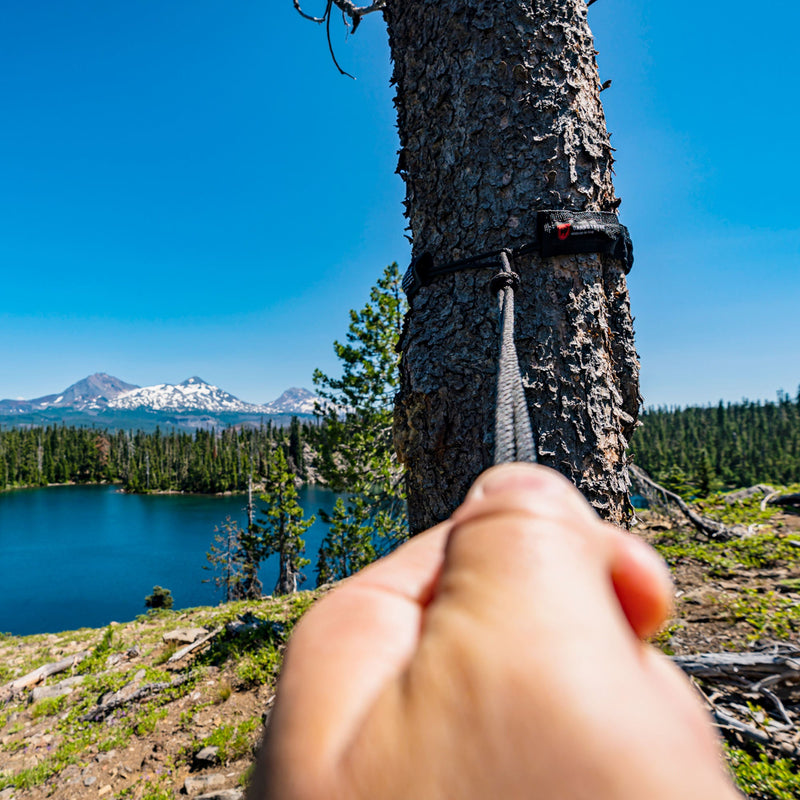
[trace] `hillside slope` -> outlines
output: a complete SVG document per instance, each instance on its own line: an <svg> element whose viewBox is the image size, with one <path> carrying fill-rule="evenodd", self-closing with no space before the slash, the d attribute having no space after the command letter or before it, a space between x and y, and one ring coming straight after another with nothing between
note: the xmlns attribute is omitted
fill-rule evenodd
<svg viewBox="0 0 800 800"><path fill-rule="evenodd" d="M320 596L320 592L145 616L129 623L57 634L0 638L0 731L0 799L30 800L92 798L154 800L180 797L237 800L246 782L263 722L273 702L276 678L286 640L298 618ZM730 505L719 499L704 502L703 513L751 526L748 536L730 543L704 542L672 520L653 512L640 512L634 532L655 545L669 562L676 582L676 614L653 642L672 657L709 652L776 662L769 682L741 672L692 677L726 741L727 754L741 787L755 800L789 800L800 797L800 646L800 514L771 509L761 513L755 500ZM42 665L61 661L86 652L81 662L34 685L11 692L9 684ZM170 662L183 645L168 640L180 634L184 640L214 634L204 646Z"/></svg>

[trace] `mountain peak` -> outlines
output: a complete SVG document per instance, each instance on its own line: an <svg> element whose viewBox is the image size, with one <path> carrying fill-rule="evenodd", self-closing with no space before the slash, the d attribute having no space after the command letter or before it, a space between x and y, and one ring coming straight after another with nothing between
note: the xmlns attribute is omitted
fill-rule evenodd
<svg viewBox="0 0 800 800"><path fill-rule="evenodd" d="M269 404L273 408L283 413L294 414L313 414L315 411L315 407L319 399L313 392L307 389L299 387L291 387L282 393L276 400Z"/></svg>
<svg viewBox="0 0 800 800"><path fill-rule="evenodd" d="M231 415L250 415L300 416L314 414L317 401L325 405L311 390L299 387L288 388L274 403L262 404L248 403L194 375L177 384L162 384L140 387L130 384L106 373L99 372L87 376L61 392L32 400L0 400L0 417L42 414L48 421L59 416L73 418L76 412L87 414L93 420L118 410L123 412L140 410L148 415L163 413L174 415L225 415L229 423Z"/></svg>

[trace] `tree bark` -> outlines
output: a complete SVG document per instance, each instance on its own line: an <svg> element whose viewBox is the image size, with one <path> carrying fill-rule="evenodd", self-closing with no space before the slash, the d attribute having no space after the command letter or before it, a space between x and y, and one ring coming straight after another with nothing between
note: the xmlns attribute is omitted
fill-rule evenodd
<svg viewBox="0 0 800 800"><path fill-rule="evenodd" d="M612 150L599 97L599 81L584 0L523 0L501 4L484 0L389 0L384 10L390 37L401 149L398 170L406 182L406 206L415 257L430 251L437 264L527 242L534 237L538 209L561 208L582 211L614 211L619 204L612 185ZM626 449L639 406L638 371L624 265L612 257L588 254L542 258L537 255L516 259L514 266L522 281L516 297L516 342L540 461L570 477L604 518L620 524L628 520ZM408 472L409 517L413 533L446 518L457 507L475 477L492 463L495 386L500 339L496 299L488 289L494 270L459 271L438 279L414 295L402 338L401 389L395 408L395 443Z"/></svg>

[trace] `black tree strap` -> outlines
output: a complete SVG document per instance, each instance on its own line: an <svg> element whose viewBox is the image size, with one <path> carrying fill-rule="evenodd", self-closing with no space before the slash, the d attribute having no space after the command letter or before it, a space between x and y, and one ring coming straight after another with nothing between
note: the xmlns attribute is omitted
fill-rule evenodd
<svg viewBox="0 0 800 800"><path fill-rule="evenodd" d="M494 464L517 461L533 462L537 460L531 424L524 392L514 336L514 293L519 284L519 276L512 270L509 251L500 251L501 271L491 280L491 289L497 293L501 320L501 342L498 371L495 416L495 443Z"/></svg>
<svg viewBox="0 0 800 800"><path fill-rule="evenodd" d="M616 214L608 212L582 212L566 210L546 210L537 212L537 226L534 239L519 247L486 252L473 257L437 265L432 255L426 252L412 262L403 279L402 286L410 301L420 288L428 285L436 278L466 269L495 268L502 270L491 280L491 289L497 293L501 319L501 344L498 371L495 417L495 464L513 461L536 462L536 450L514 338L514 292L520 282L519 276L511 268L513 257L536 253L543 257L583 253L607 254L624 261L626 274L633 265L632 243L627 228L619 223Z"/></svg>
<svg viewBox="0 0 800 800"><path fill-rule="evenodd" d="M525 244L508 251L514 257L537 253L543 257L582 253L595 253L611 255L625 262L625 272L629 272L633 264L633 252L631 240L626 227L619 223L617 216L611 212L582 212L566 210L545 210L537 212L537 227L534 238ZM422 286L427 286L437 277L466 269L497 268L502 266L500 259L501 250L486 252L472 257L438 265L431 254L426 252L412 262L403 279L403 288L410 300Z"/></svg>

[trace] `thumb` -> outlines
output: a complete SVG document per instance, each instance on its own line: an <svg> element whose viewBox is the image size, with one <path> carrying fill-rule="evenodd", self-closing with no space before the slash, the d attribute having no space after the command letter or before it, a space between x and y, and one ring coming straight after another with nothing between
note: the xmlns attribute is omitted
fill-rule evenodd
<svg viewBox="0 0 800 800"><path fill-rule="evenodd" d="M447 541L444 564L437 589L437 600L450 596L469 607L470 613L496 615L496 620L517 620L515 624L538 627L538 636L553 633L553 629L610 634L609 626L632 629L639 636L648 635L660 625L670 606L671 584L666 568L655 553L630 535L602 522L577 490L558 472L536 465L510 464L489 469L477 480L463 504L453 515L454 526Z"/></svg>

